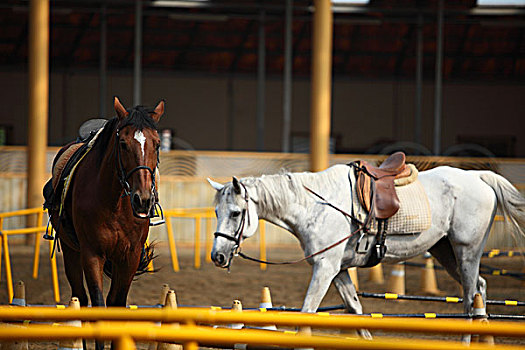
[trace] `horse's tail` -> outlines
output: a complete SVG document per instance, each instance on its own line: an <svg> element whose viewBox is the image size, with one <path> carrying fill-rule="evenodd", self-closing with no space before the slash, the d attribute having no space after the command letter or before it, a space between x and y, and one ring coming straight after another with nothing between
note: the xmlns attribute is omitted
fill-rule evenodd
<svg viewBox="0 0 525 350"><path fill-rule="evenodd" d="M157 257L154 253L154 244L145 244L142 249L138 267L135 276L139 276L147 272L155 272L159 269L151 270L150 267L151 262ZM110 260L106 260L103 270L105 275L111 278L112 276L112 264Z"/></svg>
<svg viewBox="0 0 525 350"><path fill-rule="evenodd" d="M510 223L512 227L510 231L513 236L517 240L516 234L525 240L525 197L506 179L502 176L492 172L487 171L480 174L481 181L483 181L493 189L496 195L498 207L505 219L505 224Z"/></svg>

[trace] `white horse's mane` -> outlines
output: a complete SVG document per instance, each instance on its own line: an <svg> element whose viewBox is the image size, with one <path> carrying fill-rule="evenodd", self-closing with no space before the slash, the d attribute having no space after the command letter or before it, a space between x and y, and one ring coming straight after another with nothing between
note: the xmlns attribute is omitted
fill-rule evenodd
<svg viewBox="0 0 525 350"><path fill-rule="evenodd" d="M292 203L301 203L306 204L312 195L303 187L305 185L314 190L318 190L330 187L330 183L333 183L336 179L337 173L334 166L324 171L316 173L308 172L295 173L282 171L281 173L270 175L263 175L259 177L249 177L243 178L239 181L248 188L248 192L256 190L256 195L258 207L261 216L265 216L265 214L275 214L285 207ZM223 190L216 194L216 202L219 198L219 194L232 186L229 182Z"/></svg>

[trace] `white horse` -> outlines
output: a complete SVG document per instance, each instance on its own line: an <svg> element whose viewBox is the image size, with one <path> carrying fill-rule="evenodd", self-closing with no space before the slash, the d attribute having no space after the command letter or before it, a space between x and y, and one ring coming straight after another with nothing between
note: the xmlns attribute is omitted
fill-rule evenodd
<svg viewBox="0 0 525 350"><path fill-rule="evenodd" d="M418 178L427 193L432 215L432 225L428 230L412 235L402 235L388 234L386 240L387 252L382 262L393 263L406 260L429 251L463 287L465 313L473 314L472 304L475 293L480 293L485 301L486 295L486 282L479 274L479 264L497 207L510 223L514 233L525 236L525 199L505 178L490 171L470 171L444 166L419 173ZM260 217L289 231L299 240L305 256L318 252L347 236L357 228L351 220L326 204L329 203L351 214L352 197L349 172L354 170L346 165L336 165L318 173L289 173L245 178L238 180L234 177L232 182L223 185L208 179L213 188L217 189L215 200L216 206L217 226L211 258L218 267L229 267L235 251L243 240L254 235ZM359 235L354 235L345 242L307 260L314 270L302 308L302 312L316 312L331 283L335 284L348 312L362 314L362 309L355 288L346 271L347 267L364 266L370 254L358 254L355 248ZM305 190L304 185L323 196L326 202L321 200ZM366 330L360 330L360 335L369 339L370 333ZM471 336L466 336L463 340L468 342Z"/></svg>

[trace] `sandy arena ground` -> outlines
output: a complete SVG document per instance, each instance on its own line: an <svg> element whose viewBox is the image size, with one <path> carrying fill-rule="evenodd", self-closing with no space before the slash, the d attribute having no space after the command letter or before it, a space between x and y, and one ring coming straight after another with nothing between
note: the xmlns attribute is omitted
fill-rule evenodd
<svg viewBox="0 0 525 350"><path fill-rule="evenodd" d="M274 306L300 307L306 291L311 274L310 266L305 262L292 265L268 266L266 271L261 271L258 264L237 258L234 262L230 273L204 261L203 256L202 267L198 270L193 267L193 252L190 247L178 250L181 269L177 274L172 270L169 251L165 245L159 243L156 250L158 257L155 261L155 268L161 268L157 273L140 276L132 285L128 299L128 304L151 305L156 303L162 284L167 283L176 292L179 305L201 305L230 306L234 299L241 300L244 307L258 307L262 288L267 285L270 289ZM27 303L50 305L53 301L51 282L51 275L47 257L48 251L43 249L40 265L40 277L36 280L32 280L32 248L13 244L10 248L14 281L23 280L26 285ZM461 305L434 302L394 301L361 298L365 313L375 312L388 313L420 313L424 312L447 313L463 313ZM488 299L504 299L525 300L525 284L513 278L498 276L486 276L488 283ZM302 257L300 249L292 246L268 249L268 260L288 260ZM523 258L495 258L482 260L483 263L513 271L521 271L524 265ZM406 294L419 294L421 273L421 269L414 267L406 267ZM438 286L446 296L458 296L458 284L442 271L437 271ZM384 293L386 287L368 281L368 270L359 269L359 291ZM59 253L59 267L61 303L67 303L70 296L70 290L64 273L61 254ZM494 314L525 314L525 307L489 306L486 312ZM341 304L341 299L332 285L321 306ZM0 288L0 300L7 304L7 294L5 280L5 268L3 267ZM505 339L496 339L497 342L520 344L525 345L525 339ZM389 278L391 266L385 265L384 270L385 282ZM248 249L247 253L257 257L256 251ZM411 334L395 334L395 336L415 337ZM32 343L29 347L41 349L43 347ZM107 292L109 280L106 278L105 292ZM382 336L383 332L373 332L377 336ZM452 335L446 339L459 339ZM415 259L414 262L422 262L422 259Z"/></svg>

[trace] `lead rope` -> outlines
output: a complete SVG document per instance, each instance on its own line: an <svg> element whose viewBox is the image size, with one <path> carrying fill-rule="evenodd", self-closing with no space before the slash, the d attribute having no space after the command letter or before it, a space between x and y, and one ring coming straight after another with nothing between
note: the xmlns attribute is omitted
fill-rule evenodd
<svg viewBox="0 0 525 350"><path fill-rule="evenodd" d="M319 198L328 205L341 213L345 216L350 218L354 222L358 223L359 227L354 231L340 240L321 250L307 256L298 260L293 261L275 262L263 260L251 257L241 252L239 244L237 255L244 259L260 263L271 265L283 265L299 263L308 259L314 257L327 251L335 247L351 238L354 235L363 229L363 223L359 220L341 209L330 203L321 196L306 186L302 185L305 189Z"/></svg>

